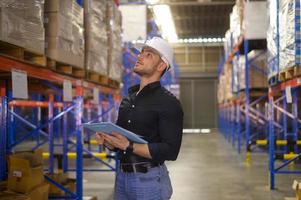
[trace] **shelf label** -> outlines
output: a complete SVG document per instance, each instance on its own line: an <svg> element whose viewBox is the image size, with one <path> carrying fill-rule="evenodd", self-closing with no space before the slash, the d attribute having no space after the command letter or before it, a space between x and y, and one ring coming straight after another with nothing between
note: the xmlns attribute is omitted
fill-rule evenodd
<svg viewBox="0 0 301 200"><path fill-rule="evenodd" d="M83 83L83 87L88 87L89 86L87 82L84 81Z"/></svg>
<svg viewBox="0 0 301 200"><path fill-rule="evenodd" d="M63 101L68 102L72 101L72 85L71 81L67 80L64 80L63 87Z"/></svg>
<svg viewBox="0 0 301 200"><path fill-rule="evenodd" d="M287 86L289 87L286 87L285 92L286 90L285 94L286 92L286 99L287 103L292 103L292 97L291 90L291 86Z"/></svg>
<svg viewBox="0 0 301 200"><path fill-rule="evenodd" d="M13 98L29 99L28 98L28 86L27 73L23 71L12 70L12 84Z"/></svg>
<svg viewBox="0 0 301 200"><path fill-rule="evenodd" d="M16 177L21 178L22 176L22 171L13 171L13 177Z"/></svg>
<svg viewBox="0 0 301 200"><path fill-rule="evenodd" d="M93 88L93 102L94 104L98 104L99 102L99 89L97 88Z"/></svg>

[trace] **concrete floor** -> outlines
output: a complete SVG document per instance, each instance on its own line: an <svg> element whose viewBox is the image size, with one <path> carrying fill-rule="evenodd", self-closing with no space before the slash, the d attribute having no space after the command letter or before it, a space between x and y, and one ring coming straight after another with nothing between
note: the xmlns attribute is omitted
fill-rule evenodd
<svg viewBox="0 0 301 200"><path fill-rule="evenodd" d="M295 196L291 186L294 179L301 178L295 175L276 175L276 185L278 189L274 191L269 191L268 186L268 161L267 154L263 153L256 153L252 154L252 162L250 166L245 163L245 154L239 155L225 139L223 136L217 133L211 133L209 134L185 134L183 138L183 142L180 154L177 161L167 163L171 175L174 192L172 200L216 200L220 199L227 200L283 200L285 196ZM84 180L85 195L97 195L99 200L112 200L114 181L114 174L109 172L107 173L85 173Z"/></svg>

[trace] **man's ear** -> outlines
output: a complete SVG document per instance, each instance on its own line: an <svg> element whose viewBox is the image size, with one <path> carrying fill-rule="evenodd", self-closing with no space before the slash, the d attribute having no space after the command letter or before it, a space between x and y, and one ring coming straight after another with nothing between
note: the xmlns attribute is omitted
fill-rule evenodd
<svg viewBox="0 0 301 200"><path fill-rule="evenodd" d="M159 69L157 70L162 72L166 70L167 66L167 64L165 62L161 61L160 64L159 64L157 69Z"/></svg>

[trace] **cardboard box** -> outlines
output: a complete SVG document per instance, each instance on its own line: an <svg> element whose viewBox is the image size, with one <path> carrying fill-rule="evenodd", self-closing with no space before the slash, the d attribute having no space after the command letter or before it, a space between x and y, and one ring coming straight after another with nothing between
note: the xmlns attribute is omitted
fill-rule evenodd
<svg viewBox="0 0 301 200"><path fill-rule="evenodd" d="M7 188L10 190L15 192L26 193L30 191L37 186L43 183L44 181L43 167L42 164L43 162L42 157L42 153L41 151L37 151L34 153L22 153L9 156L9 164L8 183Z"/></svg>
<svg viewBox="0 0 301 200"><path fill-rule="evenodd" d="M0 199L3 200L31 200L33 199L29 199L31 198L27 196L22 194L16 193L9 191L4 191L6 192L1 192L0 195Z"/></svg>
<svg viewBox="0 0 301 200"><path fill-rule="evenodd" d="M86 196L88 197L83 197L83 200L97 200L97 197L93 196Z"/></svg>
<svg viewBox="0 0 301 200"><path fill-rule="evenodd" d="M296 195L296 200L301 200L301 181L297 180L294 180L292 187L295 191Z"/></svg>
<svg viewBox="0 0 301 200"><path fill-rule="evenodd" d="M54 174L47 174L48 178L49 177L56 182L66 187L67 188L68 179L68 175L66 174L60 173L56 173ZM65 192L54 185L46 181L50 185L49 190L49 194L52 195L65 195Z"/></svg>
<svg viewBox="0 0 301 200"><path fill-rule="evenodd" d="M80 68L84 68L84 52L83 55L76 55L72 53L72 41L69 41L59 37L49 37L45 40L47 41L46 55L50 58L57 61L75 66ZM69 48L69 52L68 50Z"/></svg>
<svg viewBox="0 0 301 200"><path fill-rule="evenodd" d="M7 188L7 181L1 181L0 184L0 192L3 191L5 191Z"/></svg>
<svg viewBox="0 0 301 200"><path fill-rule="evenodd" d="M45 3L45 12L59 12L66 15L70 13L66 12L65 11L71 8L72 6L72 1L74 1L75 0L70 1L72 0L46 0Z"/></svg>
<svg viewBox="0 0 301 200"><path fill-rule="evenodd" d="M32 200L48 200L49 192L49 184L45 183L42 184L36 187L26 195Z"/></svg>
<svg viewBox="0 0 301 200"><path fill-rule="evenodd" d="M45 33L46 37L58 37L58 36L66 39L73 40L70 38L72 35L72 15L68 16L64 15L60 13L45 13Z"/></svg>
<svg viewBox="0 0 301 200"><path fill-rule="evenodd" d="M24 1L24 5L22 7L18 5L15 7L7 5L0 8L0 40L17 46L22 47L29 51L39 54L44 54L44 44L45 38L43 20L43 3L32 0Z"/></svg>

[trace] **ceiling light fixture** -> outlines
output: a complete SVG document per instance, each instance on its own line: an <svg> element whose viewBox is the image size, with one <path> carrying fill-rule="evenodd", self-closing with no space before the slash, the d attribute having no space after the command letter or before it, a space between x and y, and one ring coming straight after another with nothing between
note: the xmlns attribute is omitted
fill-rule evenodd
<svg viewBox="0 0 301 200"><path fill-rule="evenodd" d="M151 5L159 3L160 0L146 0L146 3Z"/></svg>
<svg viewBox="0 0 301 200"><path fill-rule="evenodd" d="M170 42L176 42L178 41L178 37L176 32L174 22L171 13L170 7L167 5L155 5L154 4L153 9L155 16L155 20L158 26L160 26L160 27L162 31L162 37L166 39Z"/></svg>

